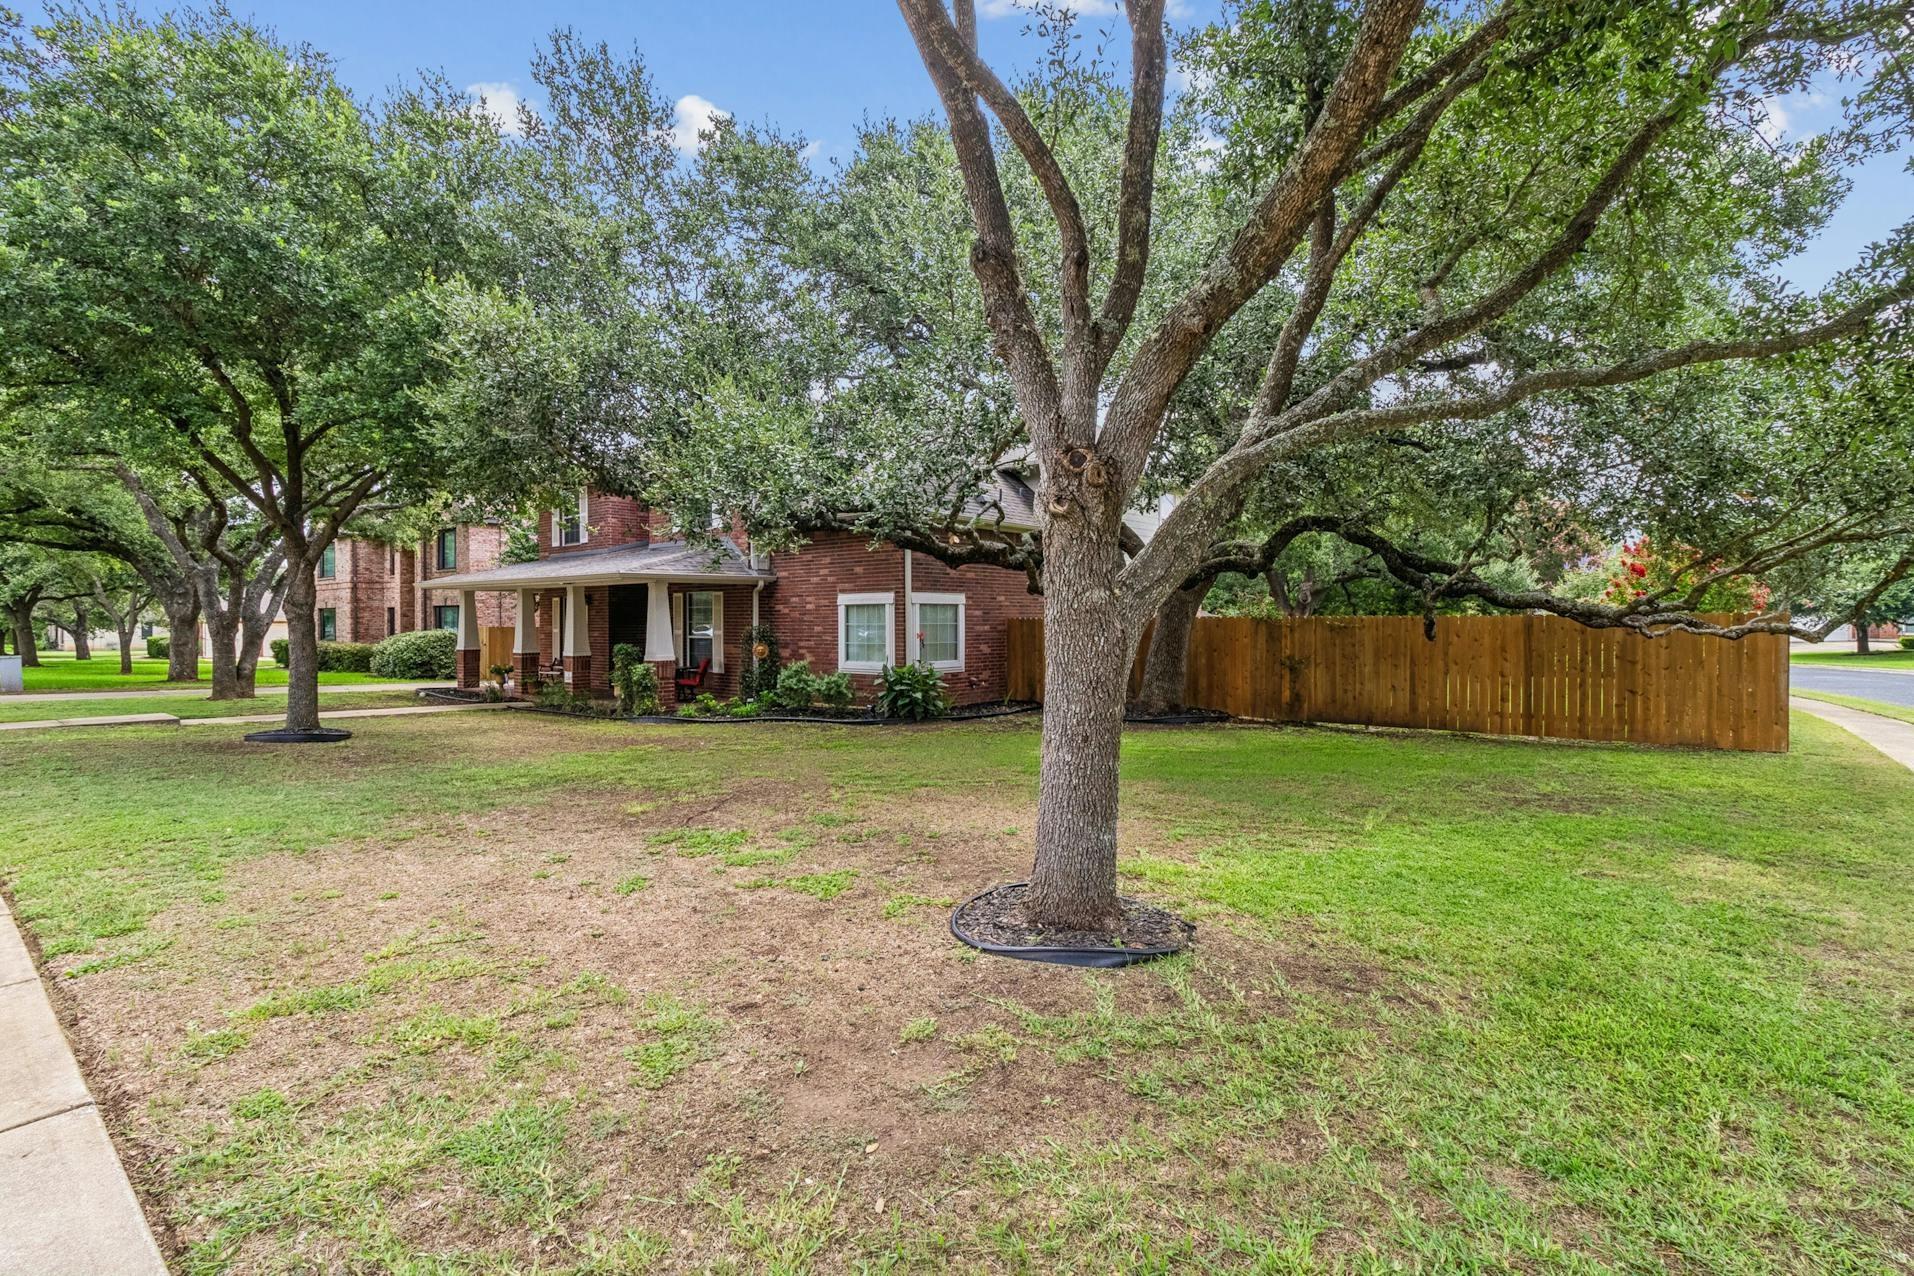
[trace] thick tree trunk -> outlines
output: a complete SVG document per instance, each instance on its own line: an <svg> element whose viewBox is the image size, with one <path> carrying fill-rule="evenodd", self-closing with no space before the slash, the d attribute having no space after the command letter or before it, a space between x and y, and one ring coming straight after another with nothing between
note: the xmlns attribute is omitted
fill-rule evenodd
<svg viewBox="0 0 1914 1276"><path fill-rule="evenodd" d="M203 617L207 634L207 656L211 666L212 700L225 700L247 698L250 693L241 687L236 672L236 648L238 636L238 624L221 609L206 609Z"/></svg>
<svg viewBox="0 0 1914 1276"><path fill-rule="evenodd" d="M288 631L287 730L313 730L319 727L319 700L317 676L316 588L313 564L291 559L288 564L289 577L284 602Z"/></svg>
<svg viewBox="0 0 1914 1276"><path fill-rule="evenodd" d="M1856 639L1856 654L1871 654L1867 621L1857 619L1854 623Z"/></svg>
<svg viewBox="0 0 1914 1276"><path fill-rule="evenodd" d="M170 595L162 599L162 607L166 616L168 629L168 666L167 681L172 682L193 682L199 680L199 648L198 631L200 612L198 600L189 593L184 596Z"/></svg>
<svg viewBox="0 0 1914 1276"><path fill-rule="evenodd" d="M1115 585L1121 557L1114 536L1102 536L1076 519L1052 520L1045 539L1045 686L1035 858L1027 906L1033 921L1055 929L1110 929L1119 921L1116 881L1119 752L1132 647L1122 622Z"/></svg>
<svg viewBox="0 0 1914 1276"><path fill-rule="evenodd" d="M16 653L21 656L23 666L36 667L40 665L37 640L34 632L32 615L35 602L29 599L13 603L9 608Z"/></svg>
<svg viewBox="0 0 1914 1276"><path fill-rule="evenodd" d="M119 647L119 672L123 675L130 675L134 672L132 647L138 627L138 622L136 618L129 622L116 623L116 627Z"/></svg>
<svg viewBox="0 0 1914 1276"><path fill-rule="evenodd" d="M1197 615L1208 590L1207 584L1172 593L1158 610L1145 662L1142 682L1134 708L1142 716L1161 716L1179 712L1186 707L1189 643Z"/></svg>
<svg viewBox="0 0 1914 1276"><path fill-rule="evenodd" d="M73 607L74 617L74 624L68 631L74 638L74 651L76 660L90 660L92 656L90 644L90 615L88 610L83 604L75 603Z"/></svg>

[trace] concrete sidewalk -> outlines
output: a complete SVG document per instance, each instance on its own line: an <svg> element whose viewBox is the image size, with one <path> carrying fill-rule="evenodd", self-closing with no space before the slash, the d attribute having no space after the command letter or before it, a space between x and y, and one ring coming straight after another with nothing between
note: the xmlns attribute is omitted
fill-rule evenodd
<svg viewBox="0 0 1914 1276"><path fill-rule="evenodd" d="M162 713L33 720L0 724L0 732L64 729L128 725L156 725L201 726L226 724L255 725L282 722L285 714L273 713L185 718ZM441 704L330 711L321 711L321 721L413 715L513 707L513 702L482 702L469 704Z"/></svg>
<svg viewBox="0 0 1914 1276"><path fill-rule="evenodd" d="M1895 719L1826 702L1793 697L1789 700L1791 711L1808 713L1840 726L1910 770L1914 772L1914 725Z"/></svg>
<svg viewBox="0 0 1914 1276"><path fill-rule="evenodd" d="M12 917L0 899L0 1276L120 1276L165 1276L165 1266L130 1183Z"/></svg>
<svg viewBox="0 0 1914 1276"><path fill-rule="evenodd" d="M143 698L208 698L211 689L209 684L204 688L157 687L145 690L136 688L108 691L40 692L10 693L0 696L0 703L21 703L78 700L105 700ZM322 684L317 688L320 694L354 692L399 692L430 688L449 688L455 684L448 681L398 681L383 683L342 684ZM255 696L284 695L287 689L284 685L257 687Z"/></svg>

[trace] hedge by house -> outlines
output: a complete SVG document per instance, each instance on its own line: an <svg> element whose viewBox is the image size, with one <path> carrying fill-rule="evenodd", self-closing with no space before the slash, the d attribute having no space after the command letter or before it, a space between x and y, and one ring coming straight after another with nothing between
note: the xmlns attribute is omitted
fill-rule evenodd
<svg viewBox="0 0 1914 1276"><path fill-rule="evenodd" d="M168 659L170 655L170 638L165 636L150 636L145 640L148 657L156 659Z"/></svg>
<svg viewBox="0 0 1914 1276"><path fill-rule="evenodd" d="M317 667L320 672L370 672L375 648L372 644L321 640L317 644Z"/></svg>
<svg viewBox="0 0 1914 1276"><path fill-rule="evenodd" d="M412 679L450 679L456 676L456 635L452 630L432 629L397 634L383 640L371 649L369 672L380 677Z"/></svg>

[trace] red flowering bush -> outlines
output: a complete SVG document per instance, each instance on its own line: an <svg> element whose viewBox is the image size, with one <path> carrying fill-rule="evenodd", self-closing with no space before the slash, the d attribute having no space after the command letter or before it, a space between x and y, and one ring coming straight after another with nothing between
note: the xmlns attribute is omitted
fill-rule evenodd
<svg viewBox="0 0 1914 1276"><path fill-rule="evenodd" d="M1662 596L1672 603L1678 603L1697 583L1722 567L1719 560L1697 561L1693 548L1676 544L1661 548L1644 537L1625 543L1612 561L1610 580L1601 597L1606 604L1621 606L1650 593ZM1704 591L1695 610L1706 612L1741 613L1759 612L1767 607L1771 590L1763 583L1742 576L1715 582Z"/></svg>

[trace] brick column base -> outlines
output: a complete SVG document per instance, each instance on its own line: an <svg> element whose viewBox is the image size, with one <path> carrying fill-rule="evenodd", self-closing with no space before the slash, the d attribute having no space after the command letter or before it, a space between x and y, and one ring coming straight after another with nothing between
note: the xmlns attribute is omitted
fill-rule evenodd
<svg viewBox="0 0 1914 1276"><path fill-rule="evenodd" d="M475 689L480 685L481 673L479 666L482 653L477 649L461 649L456 652L457 664L457 686L462 689Z"/></svg>
<svg viewBox="0 0 1914 1276"><path fill-rule="evenodd" d="M572 655L564 659L566 668L571 674L571 688L574 692L589 693L592 689L592 658L588 655Z"/></svg>
<svg viewBox="0 0 1914 1276"><path fill-rule="evenodd" d="M539 678L539 657L537 652L520 652L513 655L515 692L519 695L530 695L532 686Z"/></svg>
<svg viewBox="0 0 1914 1276"><path fill-rule="evenodd" d="M674 712L678 705L674 681L676 666L673 661L651 662L656 672L659 691L660 712L668 714Z"/></svg>

